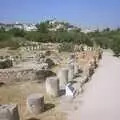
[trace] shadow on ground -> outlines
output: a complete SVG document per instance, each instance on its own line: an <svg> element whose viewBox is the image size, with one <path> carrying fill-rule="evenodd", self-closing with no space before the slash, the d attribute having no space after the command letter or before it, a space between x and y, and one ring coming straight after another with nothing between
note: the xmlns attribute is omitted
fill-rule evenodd
<svg viewBox="0 0 120 120"><path fill-rule="evenodd" d="M60 97L61 96L65 95L65 89L61 89L59 92Z"/></svg>
<svg viewBox="0 0 120 120"><path fill-rule="evenodd" d="M39 120L41 119L33 118L29 118L27 119L25 120Z"/></svg>
<svg viewBox="0 0 120 120"><path fill-rule="evenodd" d="M55 107L55 105L50 103L46 103L44 106L44 112L49 110Z"/></svg>

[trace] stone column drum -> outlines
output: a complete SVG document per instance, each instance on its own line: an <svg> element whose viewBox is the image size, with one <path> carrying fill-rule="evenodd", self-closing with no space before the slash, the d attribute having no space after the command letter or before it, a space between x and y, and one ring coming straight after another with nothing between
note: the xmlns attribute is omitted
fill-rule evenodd
<svg viewBox="0 0 120 120"><path fill-rule="evenodd" d="M33 94L29 96L28 95L27 102L27 108L30 113L35 114L39 114L44 111L44 96L42 94L36 93L37 94Z"/></svg>
<svg viewBox="0 0 120 120"><path fill-rule="evenodd" d="M59 79L56 77L48 77L46 80L46 91L48 95L55 97L59 96Z"/></svg>
<svg viewBox="0 0 120 120"><path fill-rule="evenodd" d="M68 82L68 72L69 72L67 68L61 68L58 72L58 74L57 75L60 81L60 86L61 88L65 88L65 87Z"/></svg>
<svg viewBox="0 0 120 120"><path fill-rule="evenodd" d="M76 62L74 65L74 73L75 75L79 73L79 66Z"/></svg>
<svg viewBox="0 0 120 120"><path fill-rule="evenodd" d="M68 73L68 81L73 81L74 75L74 64L69 64L68 67L69 72Z"/></svg>
<svg viewBox="0 0 120 120"><path fill-rule="evenodd" d="M18 106L15 104L11 104L7 105L9 104L3 104L5 105L0 105L0 120L20 120L18 110Z"/></svg>

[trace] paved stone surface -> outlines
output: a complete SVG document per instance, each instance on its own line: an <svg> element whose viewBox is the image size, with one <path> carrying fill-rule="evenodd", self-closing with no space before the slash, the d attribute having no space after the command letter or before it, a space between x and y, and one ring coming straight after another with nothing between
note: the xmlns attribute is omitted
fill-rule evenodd
<svg viewBox="0 0 120 120"><path fill-rule="evenodd" d="M86 88L82 97L79 97L79 95L76 99L79 103L78 105L77 103L77 108L76 110L72 110L72 112L68 112L68 119L71 120L120 120L120 93L119 95L120 87L120 61L119 59L112 56L113 55L107 52L104 52L103 54L103 58L100 62L99 67L96 71L92 78L92 79L86 86Z"/></svg>

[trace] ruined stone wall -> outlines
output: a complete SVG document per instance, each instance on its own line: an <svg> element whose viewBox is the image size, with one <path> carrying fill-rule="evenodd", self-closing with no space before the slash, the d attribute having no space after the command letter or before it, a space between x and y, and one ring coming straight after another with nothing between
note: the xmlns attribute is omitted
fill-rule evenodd
<svg viewBox="0 0 120 120"><path fill-rule="evenodd" d="M39 80L41 82L47 77L51 75L53 73L51 71L47 70L41 70L27 69L16 69L18 70L14 69L10 70L12 69L3 69L5 70L1 69L0 72L0 82L8 83L13 82L23 81L32 80Z"/></svg>
<svg viewBox="0 0 120 120"><path fill-rule="evenodd" d="M59 45L60 44L48 43L41 43L39 44L34 44L28 45L22 48L23 49L28 50L26 51L30 51L43 50L57 50Z"/></svg>

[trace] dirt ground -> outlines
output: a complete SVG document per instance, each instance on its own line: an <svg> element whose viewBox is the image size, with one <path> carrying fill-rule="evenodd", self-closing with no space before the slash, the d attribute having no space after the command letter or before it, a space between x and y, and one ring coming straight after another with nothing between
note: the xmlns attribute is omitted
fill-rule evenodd
<svg viewBox="0 0 120 120"><path fill-rule="evenodd" d="M59 103L59 98L52 98L46 95L45 88L43 87L45 87L44 83L30 82L31 81L27 82L23 82L15 83L12 85L7 85L0 87L0 104L5 104L14 103L18 104L19 108L19 111L21 120L27 120L29 118L38 118L38 120L65 120L65 115L62 113L60 111L57 107L57 106ZM45 97L45 112L44 112L41 114L37 116L32 115L27 111L26 106L26 99L28 95L32 94L33 93L42 93Z"/></svg>
<svg viewBox="0 0 120 120"><path fill-rule="evenodd" d="M60 102L61 97L56 98L52 98L48 96L47 95L45 91L45 84L43 83L38 83L35 81L22 81L24 82L11 83L11 85L4 85L1 87L0 88L0 104L7 104L14 103L18 104L20 116L21 120L28 120L28 118L36 118L39 120L66 120L66 113L61 112L61 109L59 108ZM32 94L33 93L40 93L44 95L45 99L45 111L39 115L37 116L35 116L29 113L26 108L26 100L28 95ZM58 59L58 65L57 65L53 68L52 69L53 72L57 73L57 72L60 67L65 67L68 62L69 55L72 53L63 52L65 53L54 53L52 57L55 57L55 59ZM83 56L83 52L82 55L78 53L78 57L77 61L82 69L84 67L88 68L85 66L88 65L88 61L92 59L94 54L93 55L93 51L89 53L85 55L86 56L82 58L81 56ZM1 49L3 50L0 50L0 54L1 53L7 53L2 55L8 56L12 54L13 56L13 53L16 57L17 53L19 53L21 55L21 52L17 51L11 51L7 49L6 48L6 52L5 51L5 49ZM32 52L26 53L28 52L25 53L25 57L27 53L28 54L28 57L31 53ZM24 57L23 53L22 56ZM30 66L32 65L30 64L29 64Z"/></svg>

